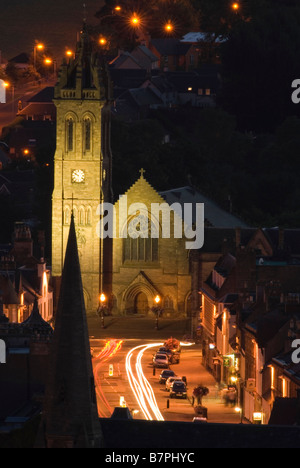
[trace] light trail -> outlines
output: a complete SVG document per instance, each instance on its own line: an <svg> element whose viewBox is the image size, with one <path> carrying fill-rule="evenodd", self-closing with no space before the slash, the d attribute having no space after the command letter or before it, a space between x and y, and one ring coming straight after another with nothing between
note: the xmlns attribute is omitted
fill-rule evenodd
<svg viewBox="0 0 300 468"><path fill-rule="evenodd" d="M100 401L100 405L98 405L98 413L100 417L105 417L105 413L102 411L102 407L107 409L111 417L113 410L109 404L103 392L101 384L101 379L100 374L101 368L106 361L110 359L121 349L123 341L110 340L106 342L104 347L92 360L97 362L94 366L94 374L96 386L96 392L98 397Z"/></svg>
<svg viewBox="0 0 300 468"><path fill-rule="evenodd" d="M141 345L131 349L126 356L126 370L130 386L133 393L142 412L147 420L152 420L154 419L163 421L164 419L158 407L152 387L144 375L142 368L142 358L145 351L153 347L161 346L164 343L153 343L146 345ZM135 377L132 367L131 361L134 354L138 351L134 368L137 376Z"/></svg>
<svg viewBox="0 0 300 468"><path fill-rule="evenodd" d="M164 343L156 343L158 342L145 345L140 345L130 350L127 355L125 365L130 387L142 412L147 420L152 420L154 419L163 421L164 419L158 407L154 393L154 392L149 382L144 375L142 367L142 359L145 351L151 348L162 346ZM180 342L181 347L188 347L193 345L195 343L185 342ZM132 365L132 360L135 353L138 353L136 359L135 365ZM133 368L136 370L134 374Z"/></svg>

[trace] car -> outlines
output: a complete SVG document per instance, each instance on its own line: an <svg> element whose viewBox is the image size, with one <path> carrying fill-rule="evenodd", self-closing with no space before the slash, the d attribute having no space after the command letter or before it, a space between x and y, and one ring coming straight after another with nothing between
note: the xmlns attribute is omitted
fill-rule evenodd
<svg viewBox="0 0 300 468"><path fill-rule="evenodd" d="M166 380L170 377L172 377L176 375L174 371L170 369L166 369L162 371L159 377L159 383L161 384L166 383Z"/></svg>
<svg viewBox="0 0 300 468"><path fill-rule="evenodd" d="M159 348L158 352L163 354L167 354L171 359L172 353L172 351L165 347L160 347L162 348Z"/></svg>
<svg viewBox="0 0 300 468"><path fill-rule="evenodd" d="M166 382L166 390L169 391L170 391L171 386L174 381L182 381L181 377L175 376L171 376L173 377L169 377Z"/></svg>
<svg viewBox="0 0 300 468"><path fill-rule="evenodd" d="M153 365L156 367L169 368L169 360L167 355L165 354L156 354L153 358Z"/></svg>
<svg viewBox="0 0 300 468"><path fill-rule="evenodd" d="M181 397L185 399L187 398L187 392L185 383L182 381L176 381L176 380L171 384L170 391L170 398L177 397Z"/></svg>
<svg viewBox="0 0 300 468"><path fill-rule="evenodd" d="M180 352L176 351L177 350L172 350L166 347L162 347L157 351L160 353L167 354L169 358L170 362L170 363L175 364L180 362Z"/></svg>
<svg viewBox="0 0 300 468"><path fill-rule="evenodd" d="M202 423L207 423L207 418L205 417L194 417L193 420L193 422Z"/></svg>

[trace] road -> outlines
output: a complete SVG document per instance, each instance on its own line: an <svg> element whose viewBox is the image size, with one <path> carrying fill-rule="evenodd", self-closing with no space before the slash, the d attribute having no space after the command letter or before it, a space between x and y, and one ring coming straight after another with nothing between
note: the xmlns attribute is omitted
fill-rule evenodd
<svg viewBox="0 0 300 468"><path fill-rule="evenodd" d="M208 422L240 423L240 418L233 408L225 407L219 397L215 380L211 375L201 364L201 347L197 344L182 348L180 364L171 365L177 376L187 376L187 385L188 399L171 399L163 384L159 384L159 375L161 371L156 368L154 376L152 361L152 356L162 342L171 336L181 339L180 331L183 321L169 323L169 328L167 321L161 324L160 337L156 336L156 331L149 328L149 320L139 320L129 319L128 330L125 334L126 324L126 319L115 319L114 327L108 319L107 329L101 329L99 323L97 332L95 321L93 327L93 334L89 337L94 356L93 361L99 416L106 418L111 416L114 408L120 406L120 398L124 399L135 419L154 419L170 421L192 421L195 415L192 403L192 393L195 386L201 384L207 386L211 392L203 400L203 405L208 408ZM139 374L142 379L144 390L140 388L138 376L135 368L138 355L142 370L139 368ZM136 338L136 333L138 326L140 330L140 335L145 334L145 338ZM138 399L145 402L145 406L140 406L134 392L138 395ZM178 335L168 333L172 327L173 333L178 325ZM110 328L109 323L115 330L115 337ZM128 338L131 329L134 338ZM133 372L129 372L129 362ZM102 336L109 333L109 337L105 338ZM151 399L151 406L147 403ZM147 348L147 344L152 346Z"/></svg>

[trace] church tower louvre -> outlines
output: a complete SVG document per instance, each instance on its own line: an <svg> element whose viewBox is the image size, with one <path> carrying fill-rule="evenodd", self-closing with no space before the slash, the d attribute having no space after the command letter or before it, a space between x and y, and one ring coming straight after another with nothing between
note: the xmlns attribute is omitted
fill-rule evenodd
<svg viewBox="0 0 300 468"><path fill-rule="evenodd" d="M103 436L98 415L87 325L75 228L73 215L71 217L70 230L66 252L59 301L51 347L46 388L41 423L35 448L103 448Z"/></svg>
<svg viewBox="0 0 300 468"><path fill-rule="evenodd" d="M107 239L105 246L99 234L99 204L105 202L112 202L111 182L112 172L112 159L110 147L110 125L111 85L107 68L99 59L93 49L91 40L84 24L77 47L75 57L62 63L54 93L54 102L57 112L56 148L54 160L54 188L52 198L52 274L57 305L65 252L70 225L71 213L73 213L76 231L86 309L87 313L96 311L99 303L99 294L103 292L109 295L111 286L111 240Z"/></svg>

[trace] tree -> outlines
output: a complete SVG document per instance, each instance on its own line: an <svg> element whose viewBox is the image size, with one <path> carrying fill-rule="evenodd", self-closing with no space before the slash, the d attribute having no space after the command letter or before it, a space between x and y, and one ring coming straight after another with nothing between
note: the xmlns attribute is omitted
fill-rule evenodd
<svg viewBox="0 0 300 468"><path fill-rule="evenodd" d="M221 55L223 67L223 91L219 103L230 113L236 115L239 129L243 131L272 132L281 124L288 115L299 114L300 109L293 105L291 98L291 85L294 79L300 77L300 64L298 58L300 47L300 6L273 4L271 6L267 5L247 22L241 21L231 32L226 42L221 49Z"/></svg>

